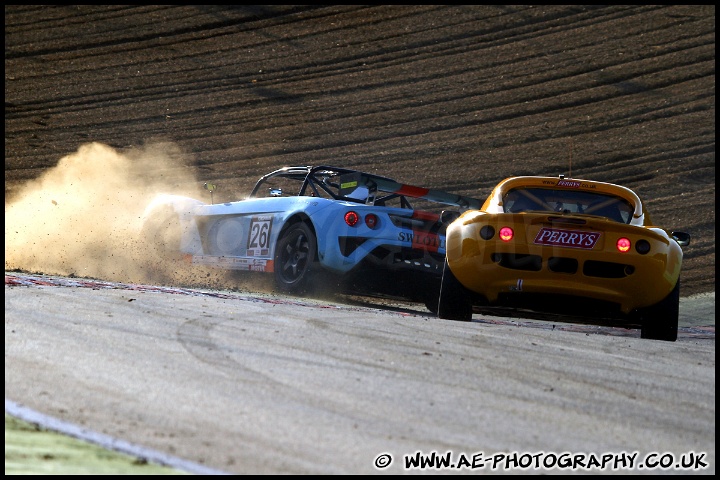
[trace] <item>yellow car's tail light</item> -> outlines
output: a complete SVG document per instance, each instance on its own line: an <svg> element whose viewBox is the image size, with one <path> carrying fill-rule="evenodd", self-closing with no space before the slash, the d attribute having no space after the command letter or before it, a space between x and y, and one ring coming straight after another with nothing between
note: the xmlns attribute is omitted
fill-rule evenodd
<svg viewBox="0 0 720 480"><path fill-rule="evenodd" d="M637 242L636 243L635 248L638 253L642 255L643 255L647 254L650 250L651 246L649 242L644 239L642 239Z"/></svg>
<svg viewBox="0 0 720 480"><path fill-rule="evenodd" d="M501 240L505 242L509 242L513 237L514 235L514 231L509 227L502 227L499 232L499 236Z"/></svg>
<svg viewBox="0 0 720 480"><path fill-rule="evenodd" d="M623 253L627 252L629 251L631 247L631 243L629 239L623 237L617 240L616 246L618 250L619 251Z"/></svg>
<svg viewBox="0 0 720 480"><path fill-rule="evenodd" d="M484 240L490 240L495 234L495 230L492 226L488 225L486 225L481 228L479 233L481 238Z"/></svg>

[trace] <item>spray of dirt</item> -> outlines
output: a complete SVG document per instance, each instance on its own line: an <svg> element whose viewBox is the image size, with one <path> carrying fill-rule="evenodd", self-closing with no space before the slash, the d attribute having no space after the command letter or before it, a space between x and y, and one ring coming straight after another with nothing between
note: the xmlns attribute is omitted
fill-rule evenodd
<svg viewBox="0 0 720 480"><path fill-rule="evenodd" d="M77 152L62 158L54 168L24 186L20 194L5 206L5 269L129 282L153 281L174 284L196 277L199 273L179 264L159 264L149 257L147 246L140 238L141 217L145 208L158 193L186 195L202 200L207 194L198 185L188 166L187 158L174 144L158 143L136 149L120 152L104 144L90 143L80 147Z"/></svg>

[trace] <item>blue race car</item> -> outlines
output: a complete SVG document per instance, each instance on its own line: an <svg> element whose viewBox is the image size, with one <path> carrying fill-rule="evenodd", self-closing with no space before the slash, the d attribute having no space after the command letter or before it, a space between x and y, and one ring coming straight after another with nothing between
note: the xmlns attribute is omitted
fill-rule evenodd
<svg viewBox="0 0 720 480"><path fill-rule="evenodd" d="M166 257L183 258L193 264L227 269L273 273L275 286L282 292L300 295L308 294L312 286L331 281L349 293L397 298L422 302L435 313L445 254L445 226L467 209L480 209L482 202L478 199L400 183L388 178L344 168L328 166L289 166L274 171L260 178L247 199L225 203L209 204L191 198L171 195L160 195L147 207L144 217L144 238ZM423 205L423 210L412 208L411 200Z"/></svg>

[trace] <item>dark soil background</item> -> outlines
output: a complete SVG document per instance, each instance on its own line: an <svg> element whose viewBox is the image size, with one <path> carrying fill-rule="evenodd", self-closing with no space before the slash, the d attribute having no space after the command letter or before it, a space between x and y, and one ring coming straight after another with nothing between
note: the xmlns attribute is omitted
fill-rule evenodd
<svg viewBox="0 0 720 480"><path fill-rule="evenodd" d="M121 151L157 142L177 146L177 167L154 173L170 177L191 172L196 181L217 183L216 201L234 200L246 195L259 176L283 165L327 164L362 169L409 183L483 198L499 180L512 175L565 175L622 184L635 190L645 200L657 225L690 232L694 239L685 252L681 295L715 291L715 6L496 6L328 6L60 6L5 5L5 207L31 181L85 144L98 141Z"/></svg>

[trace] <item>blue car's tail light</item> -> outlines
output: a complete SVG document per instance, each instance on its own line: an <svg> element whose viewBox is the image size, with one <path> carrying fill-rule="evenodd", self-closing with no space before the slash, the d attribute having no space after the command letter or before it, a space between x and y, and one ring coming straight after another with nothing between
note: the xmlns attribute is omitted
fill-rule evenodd
<svg viewBox="0 0 720 480"><path fill-rule="evenodd" d="M354 211L349 211L344 215L344 219L347 225L352 227L356 226L360 219L360 216Z"/></svg>

